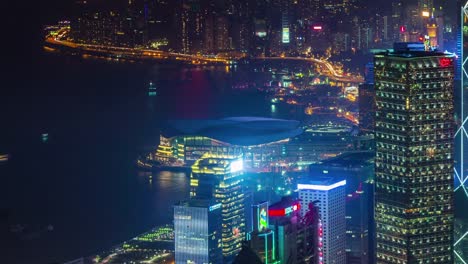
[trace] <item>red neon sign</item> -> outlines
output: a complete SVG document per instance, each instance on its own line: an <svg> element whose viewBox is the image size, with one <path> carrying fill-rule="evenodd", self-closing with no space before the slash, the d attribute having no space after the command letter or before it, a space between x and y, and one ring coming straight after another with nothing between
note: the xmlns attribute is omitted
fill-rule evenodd
<svg viewBox="0 0 468 264"><path fill-rule="evenodd" d="M301 204L297 203L285 208L275 209L269 209L268 211L268 215L272 217L279 216L284 216L288 215L293 212L297 211L300 209L300 205Z"/></svg>
<svg viewBox="0 0 468 264"><path fill-rule="evenodd" d="M318 26L313 26L313 30L322 30L322 26L316 25Z"/></svg>
<svg viewBox="0 0 468 264"><path fill-rule="evenodd" d="M452 60L449 58L440 58L439 61L440 66L443 67L447 67L452 65Z"/></svg>
<svg viewBox="0 0 468 264"><path fill-rule="evenodd" d="M400 32L402 33L406 32L406 27L404 26L400 26Z"/></svg>

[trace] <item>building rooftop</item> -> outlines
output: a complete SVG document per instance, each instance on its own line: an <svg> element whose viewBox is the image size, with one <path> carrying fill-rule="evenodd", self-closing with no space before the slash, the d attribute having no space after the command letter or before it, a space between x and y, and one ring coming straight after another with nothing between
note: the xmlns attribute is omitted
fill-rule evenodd
<svg viewBox="0 0 468 264"><path fill-rule="evenodd" d="M175 206L190 207L212 208L218 207L219 203L214 202L213 200L195 199L190 199L192 200L182 201L181 201L175 204Z"/></svg>
<svg viewBox="0 0 468 264"><path fill-rule="evenodd" d="M282 209L293 206L298 204L298 200L293 198L290 196L284 196L286 197L282 197L282 198L280 201L273 204L269 206L269 209L274 209L272 210L278 209Z"/></svg>
<svg viewBox="0 0 468 264"><path fill-rule="evenodd" d="M211 153L206 153L192 165L192 171L195 173L207 172L218 173L237 172L243 170L243 161L241 156L228 155L223 155Z"/></svg>
<svg viewBox="0 0 468 264"><path fill-rule="evenodd" d="M356 151L354 152L347 152L335 157L321 161L321 165L337 167L359 167L373 164L373 162L375 155L375 151Z"/></svg>
<svg viewBox="0 0 468 264"><path fill-rule="evenodd" d="M294 137L304 132L299 126L299 121L267 118L255 117L232 117L223 119L209 120L173 120L168 122L168 128L162 134L167 137L184 136L202 136L214 139L234 145L243 146L248 146L266 144Z"/></svg>
<svg viewBox="0 0 468 264"><path fill-rule="evenodd" d="M435 50L436 51L428 50L430 51L425 50L425 45L421 42L400 42L398 43L394 43L394 49L387 50L383 52L377 53L376 52L376 56L382 56L402 58L410 58L433 57L439 57L443 56L447 57L454 57L455 55L451 53L443 52Z"/></svg>
<svg viewBox="0 0 468 264"><path fill-rule="evenodd" d="M312 178L302 180L298 183L297 188L299 190L313 190L328 191L336 188L341 186L345 186L347 181L340 177L333 177L319 176L317 177L310 177Z"/></svg>

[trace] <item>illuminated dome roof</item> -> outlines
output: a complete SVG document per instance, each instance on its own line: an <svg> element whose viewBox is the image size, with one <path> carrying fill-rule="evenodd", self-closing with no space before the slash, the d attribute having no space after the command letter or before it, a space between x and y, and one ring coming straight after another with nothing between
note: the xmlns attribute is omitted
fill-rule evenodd
<svg viewBox="0 0 468 264"><path fill-rule="evenodd" d="M207 137L228 143L234 145L246 146L264 144L281 140L296 136L303 132L299 125L299 121L267 118L255 117L231 117L227 118L214 120L173 120L168 122L169 126L162 134L168 137L181 136L202 136Z"/></svg>

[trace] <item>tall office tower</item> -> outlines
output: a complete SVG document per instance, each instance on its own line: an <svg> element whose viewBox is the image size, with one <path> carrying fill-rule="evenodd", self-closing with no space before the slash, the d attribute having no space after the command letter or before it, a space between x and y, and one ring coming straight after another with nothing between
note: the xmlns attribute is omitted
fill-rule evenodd
<svg viewBox="0 0 468 264"><path fill-rule="evenodd" d="M369 133L373 133L375 124L374 118L375 114L375 89L373 83L364 83L359 85L359 95L358 99L359 111L359 125L360 133L365 134Z"/></svg>
<svg viewBox="0 0 468 264"><path fill-rule="evenodd" d="M309 166L309 171L311 175L334 176L342 177L346 179L346 242L346 252L347 264L364 264L375 263L374 259L375 253L373 252L375 239L373 218L374 198L374 159L375 155L374 151L360 151L358 152L348 152L340 155Z"/></svg>
<svg viewBox="0 0 468 264"><path fill-rule="evenodd" d="M316 202L319 209L319 215L322 227L322 242L322 248L318 247L323 252L323 257L319 257L319 264L342 264L346 263L345 245L346 235L345 204L345 190L346 180L330 177L313 177L312 179L301 182L298 185L301 212L301 216L305 216L310 204Z"/></svg>
<svg viewBox="0 0 468 264"><path fill-rule="evenodd" d="M433 0L418 0L418 4L419 14L423 16L423 17L427 15L426 14L422 12L427 12L429 13L428 18L432 14L434 6Z"/></svg>
<svg viewBox="0 0 468 264"><path fill-rule="evenodd" d="M404 26L403 24L403 16L402 18L403 10L403 4L401 0L396 0L392 2L392 17L391 15L392 33L391 40L396 41L400 39L400 34L402 33L400 29L405 29L400 27Z"/></svg>
<svg viewBox="0 0 468 264"><path fill-rule="evenodd" d="M214 27L215 32L214 36L215 38L214 43L217 50L222 51L230 50L232 46L232 38L230 38L229 33L229 22L228 17L223 15L218 15L220 16L216 16L215 21L215 29Z"/></svg>
<svg viewBox="0 0 468 264"><path fill-rule="evenodd" d="M221 204L217 204L206 200L192 200L185 202L180 202L174 206L174 221L175 243L175 264L202 263L222 264L221 235L222 226L221 215Z"/></svg>
<svg viewBox="0 0 468 264"><path fill-rule="evenodd" d="M456 88L456 120L459 126L455 134L456 157L455 160L455 206L456 210L455 215L456 219L454 243L454 252L456 263L464 263L468 258L468 214L466 209L468 206L468 177L467 170L468 166L466 157L468 156L468 136L466 132L468 131L468 108L466 104L468 101L468 93L466 92L468 87L468 32L464 29L468 27L468 0L459 0L457 4L459 15L458 20L463 24L457 28L458 33L457 42L457 53L459 57L457 61Z"/></svg>
<svg viewBox="0 0 468 264"><path fill-rule="evenodd" d="M291 14L290 5L289 1L285 0L281 0L280 4L281 20L281 42L285 50L288 48L291 41L291 24L290 26L291 18Z"/></svg>
<svg viewBox="0 0 468 264"><path fill-rule="evenodd" d="M213 199L218 203L222 204L222 251L225 263L230 263L241 249L242 243L245 237L246 230L244 204L244 196L242 184L243 182L243 161L241 157L229 155L207 153L194 163L190 180L191 191L190 195L192 199Z"/></svg>
<svg viewBox="0 0 468 264"><path fill-rule="evenodd" d="M453 81L454 75L454 55L435 52L425 52L423 43L395 43L394 51L376 55L374 60L375 70L376 105L376 156L375 160L376 180L375 194L376 198L375 214L377 241L376 255L377 263L453 263L453 217L454 123Z"/></svg>
<svg viewBox="0 0 468 264"><path fill-rule="evenodd" d="M176 22L178 33L178 45L181 52L186 53L194 53L198 52L202 50L205 38L205 22L206 10L201 0L181 0L177 2L176 15Z"/></svg>

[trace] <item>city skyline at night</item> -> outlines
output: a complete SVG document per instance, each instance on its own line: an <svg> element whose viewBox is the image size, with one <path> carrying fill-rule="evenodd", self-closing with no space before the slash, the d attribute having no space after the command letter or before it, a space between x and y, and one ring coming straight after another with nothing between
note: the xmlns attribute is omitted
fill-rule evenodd
<svg viewBox="0 0 468 264"><path fill-rule="evenodd" d="M4 9L5 45L2 56L5 69L0 88L0 112L3 116L0 132L0 203L0 233L1 263L50 263L105 264L125 263L300 264L402 264L425 263L468 264L468 209L467 122L468 1L464 0L101 0L46 0L27 3L8 1Z"/></svg>

